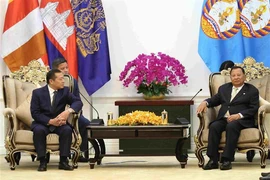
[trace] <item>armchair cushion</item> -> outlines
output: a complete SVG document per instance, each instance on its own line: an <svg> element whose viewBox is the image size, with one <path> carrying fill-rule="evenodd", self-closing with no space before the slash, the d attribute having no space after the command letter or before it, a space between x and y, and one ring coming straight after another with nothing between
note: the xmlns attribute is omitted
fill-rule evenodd
<svg viewBox="0 0 270 180"><path fill-rule="evenodd" d="M257 128L248 128L243 130L242 129L240 136L240 137L238 141L239 144L248 143L255 143L259 141L260 140L260 136L259 132ZM208 139L209 129L205 129L202 134L203 142L206 143L208 142ZM225 130L222 134L221 138L221 142L219 143L224 144L225 144L226 135Z"/></svg>
<svg viewBox="0 0 270 180"><path fill-rule="evenodd" d="M15 113L18 118L30 128L33 120L32 119L32 118L30 110L30 103L32 96L32 92L25 100L24 102L15 109Z"/></svg>
<svg viewBox="0 0 270 180"><path fill-rule="evenodd" d="M33 142L33 132L28 130L17 130L15 136L15 142L18 144L31 145L35 144ZM47 146L52 145L59 145L59 136L57 134L53 133L52 133L48 135L47 136L46 138ZM75 143L75 139L73 133L72 136L72 144Z"/></svg>

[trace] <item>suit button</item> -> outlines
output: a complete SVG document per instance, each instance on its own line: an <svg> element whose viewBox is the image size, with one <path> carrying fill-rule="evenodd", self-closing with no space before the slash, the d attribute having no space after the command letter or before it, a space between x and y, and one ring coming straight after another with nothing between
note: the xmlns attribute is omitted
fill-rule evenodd
<svg viewBox="0 0 270 180"><path fill-rule="evenodd" d="M228 106L228 110L230 107L231 106Z"/></svg>

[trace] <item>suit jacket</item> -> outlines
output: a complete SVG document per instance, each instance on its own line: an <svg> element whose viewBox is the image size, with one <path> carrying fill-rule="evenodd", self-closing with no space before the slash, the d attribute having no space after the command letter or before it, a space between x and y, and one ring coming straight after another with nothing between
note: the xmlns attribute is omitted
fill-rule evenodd
<svg viewBox="0 0 270 180"><path fill-rule="evenodd" d="M218 89L218 93L212 97L206 100L208 103L208 107L214 107L220 105L221 105L216 121L217 120L223 119L228 110L230 114L234 114L241 113L243 116L243 118L238 120L243 126L247 128L250 127L254 127L255 123L254 117L258 110L259 106L259 93L257 88L250 84L246 83L244 85L240 91L237 94L231 102L231 97L232 87L233 87L232 83L227 83L223 85Z"/></svg>
<svg viewBox="0 0 270 180"><path fill-rule="evenodd" d="M51 103L48 85L45 86L34 90L32 94L31 104L30 108L32 117L34 120L32 124L31 129L33 129L37 123L42 124L47 127L49 120L54 118L58 115L65 110L66 105L70 105L70 109L71 107L75 112L79 112L81 109L83 105L80 99L72 94L70 92L68 87L64 87L63 89L59 89L56 97L55 104L56 102L55 109L51 109Z"/></svg>

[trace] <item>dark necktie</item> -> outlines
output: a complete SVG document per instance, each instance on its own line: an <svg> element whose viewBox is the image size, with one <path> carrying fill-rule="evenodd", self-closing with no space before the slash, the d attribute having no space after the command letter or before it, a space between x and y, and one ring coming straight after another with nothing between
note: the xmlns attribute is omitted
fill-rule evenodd
<svg viewBox="0 0 270 180"><path fill-rule="evenodd" d="M54 93L52 98L51 111L54 111L55 109L56 99L57 91L52 92ZM50 132L53 132L54 131L56 127L52 125L50 125L49 128Z"/></svg>
<svg viewBox="0 0 270 180"><path fill-rule="evenodd" d="M52 100L53 98L52 103L52 108L56 107L55 106L56 100L57 91L54 91L53 94Z"/></svg>

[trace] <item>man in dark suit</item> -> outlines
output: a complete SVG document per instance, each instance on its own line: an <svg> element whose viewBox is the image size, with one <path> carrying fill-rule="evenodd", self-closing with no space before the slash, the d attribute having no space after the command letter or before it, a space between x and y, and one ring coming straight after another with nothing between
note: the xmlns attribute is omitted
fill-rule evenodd
<svg viewBox="0 0 270 180"><path fill-rule="evenodd" d="M80 134L82 138L82 142L80 146L80 148L81 152L85 152L80 154L78 161L81 162L88 162L89 155L88 152L88 142L87 131L86 127L90 125L90 121L81 114L81 115L78 120L79 130ZM61 72L65 74L69 74L69 69L67 61L63 58L58 58L53 61L52 66L53 69L57 69L61 71ZM80 98L80 93L78 85L78 83L75 78L74 80L73 78L74 84L73 94L77 97ZM101 143L103 143L104 145L104 143L103 139ZM84 158L83 156L82 154L84 154Z"/></svg>
<svg viewBox="0 0 270 180"><path fill-rule="evenodd" d="M47 73L46 77L47 85L43 87L34 90L32 94L31 104L30 111L31 109L31 114L34 120L31 126L34 135L33 138L34 144L40 164L37 171L47 171L46 148L46 136L50 133L55 133L59 135L60 160L59 165L59 169L69 170L73 170L73 167L68 164L67 158L70 154L70 150L72 139L72 129L71 125L66 122L70 113L75 112L79 112L82 107L82 103L80 99L71 93L68 87L64 87L64 75L60 70L54 69ZM67 105L71 106L67 109L65 109Z"/></svg>
<svg viewBox="0 0 270 180"><path fill-rule="evenodd" d="M219 71L220 72L223 70L228 70L228 69L233 67L235 65L233 61L229 60L224 61L220 66ZM249 150L248 152L247 150L246 156L248 161L251 162L252 162L253 159L255 155L255 150Z"/></svg>
<svg viewBox="0 0 270 180"><path fill-rule="evenodd" d="M207 107L213 107L221 105L218 115L216 120L212 121L209 126L208 146L207 151L207 155L210 159L207 164L203 168L204 170L217 169L218 167L219 154L218 151L222 132L226 130L226 143L222 155L221 160L222 164L220 167L221 170L228 170L232 168L231 162L234 160L235 151L240 133L242 129L255 127L255 122L254 117L259 107L259 93L256 87L248 83L244 83L245 79L245 73L244 69L238 66L235 66L231 68L230 74L231 82L223 85L219 87L217 94L208 99L207 99L200 104L196 112L199 113L206 110Z"/></svg>

